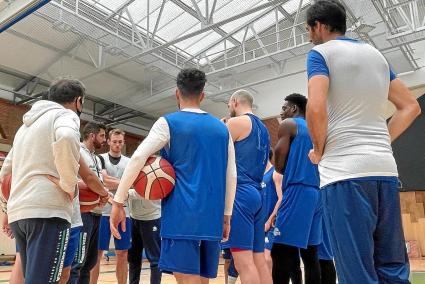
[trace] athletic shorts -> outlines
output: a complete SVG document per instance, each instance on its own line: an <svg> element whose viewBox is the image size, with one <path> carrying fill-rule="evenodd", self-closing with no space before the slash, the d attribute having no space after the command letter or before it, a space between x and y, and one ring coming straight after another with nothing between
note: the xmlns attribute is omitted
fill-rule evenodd
<svg viewBox="0 0 425 284"><path fill-rule="evenodd" d="M65 255L64 263L63 267L65 268L71 266L74 259L77 253L77 250L80 248L79 243L82 226L78 226L80 227L75 227L70 229L70 235L68 243L68 246Z"/></svg>
<svg viewBox="0 0 425 284"><path fill-rule="evenodd" d="M159 265L161 271L170 272L175 272L185 274L199 275L205 278L216 278L218 269L220 250L220 241L195 240L177 239L173 239L163 238L161 241L161 251Z"/></svg>
<svg viewBox="0 0 425 284"><path fill-rule="evenodd" d="M98 246L100 250L108 251L110 242L111 235L110 226L110 221L109 223L110 217L108 216L102 216L101 218L99 232L99 239ZM124 233L119 225L118 229L121 236L121 239L116 239L114 236L115 250L126 250L130 249L131 245L131 232L132 224L130 218L126 218L126 230Z"/></svg>

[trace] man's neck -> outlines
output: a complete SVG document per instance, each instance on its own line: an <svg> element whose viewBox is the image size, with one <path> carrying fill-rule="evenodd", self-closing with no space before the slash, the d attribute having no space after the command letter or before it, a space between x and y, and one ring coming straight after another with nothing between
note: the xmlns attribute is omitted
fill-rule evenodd
<svg viewBox="0 0 425 284"><path fill-rule="evenodd" d="M180 106L180 110L187 109L200 109L200 104L196 102L187 101L185 102L181 101Z"/></svg>
<svg viewBox="0 0 425 284"><path fill-rule="evenodd" d="M346 35L339 33L331 33L327 35L324 38L324 42L326 42L337 39L339 37L343 37Z"/></svg>
<svg viewBox="0 0 425 284"><path fill-rule="evenodd" d="M95 147L94 147L93 143L92 143L88 141L83 141L83 143L90 152L93 153L95 151Z"/></svg>
<svg viewBox="0 0 425 284"><path fill-rule="evenodd" d="M241 109L237 114L237 116L241 116L246 114L248 113L253 114L253 112L251 108L243 108L245 109Z"/></svg>
<svg viewBox="0 0 425 284"><path fill-rule="evenodd" d="M121 152L117 152L109 151L109 153L108 154L112 157L117 158L121 157Z"/></svg>

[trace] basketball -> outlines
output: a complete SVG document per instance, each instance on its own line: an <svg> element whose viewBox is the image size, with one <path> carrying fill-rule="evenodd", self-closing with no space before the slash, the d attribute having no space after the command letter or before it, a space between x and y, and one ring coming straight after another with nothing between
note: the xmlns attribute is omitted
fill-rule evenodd
<svg viewBox="0 0 425 284"><path fill-rule="evenodd" d="M79 193L80 211L84 213L84 212L88 212L92 210L97 206L100 201L100 199L99 195L92 191L91 190L83 181L79 181L78 184L79 189Z"/></svg>
<svg viewBox="0 0 425 284"><path fill-rule="evenodd" d="M161 157L153 156L154 157L149 157L144 167L139 174L134 183L133 186L136 191L142 198L150 200L157 200L162 199L169 195L173 189L175 184L176 175L174 170L172 166L168 161Z"/></svg>
<svg viewBox="0 0 425 284"><path fill-rule="evenodd" d="M11 187L11 174L9 174L4 177L1 187L2 193L2 194L6 201L9 199Z"/></svg>

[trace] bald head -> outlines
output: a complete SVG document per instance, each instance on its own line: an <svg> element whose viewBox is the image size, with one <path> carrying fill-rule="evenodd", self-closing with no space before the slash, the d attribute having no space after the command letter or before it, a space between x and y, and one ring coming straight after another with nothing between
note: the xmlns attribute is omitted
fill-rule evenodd
<svg viewBox="0 0 425 284"><path fill-rule="evenodd" d="M243 90L239 90L233 93L231 97L231 100L236 100L238 103L249 107L252 108L253 104L253 97L249 91L245 90L241 89Z"/></svg>
<svg viewBox="0 0 425 284"><path fill-rule="evenodd" d="M228 105L231 117L238 116L240 111L241 112L252 111L253 101L253 97L249 91L245 90L239 90L235 92L234 92L231 97Z"/></svg>

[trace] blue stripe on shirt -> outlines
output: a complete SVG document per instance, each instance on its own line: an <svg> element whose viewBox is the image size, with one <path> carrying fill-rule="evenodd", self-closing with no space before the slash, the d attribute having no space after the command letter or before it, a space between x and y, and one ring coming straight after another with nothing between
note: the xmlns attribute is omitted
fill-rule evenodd
<svg viewBox="0 0 425 284"><path fill-rule="evenodd" d="M310 79L314 76L319 75L324 75L329 77L329 71L328 67L324 58L319 52L315 50L312 50L308 53L307 58L307 69L308 79Z"/></svg>

